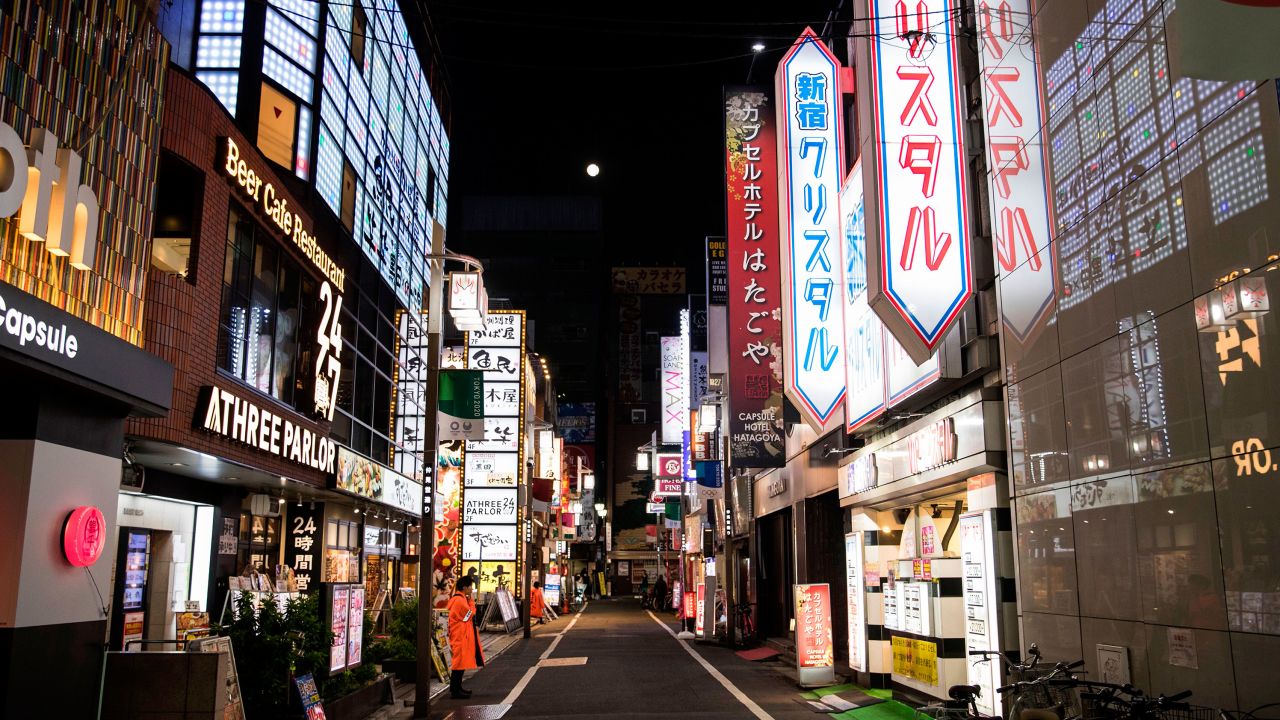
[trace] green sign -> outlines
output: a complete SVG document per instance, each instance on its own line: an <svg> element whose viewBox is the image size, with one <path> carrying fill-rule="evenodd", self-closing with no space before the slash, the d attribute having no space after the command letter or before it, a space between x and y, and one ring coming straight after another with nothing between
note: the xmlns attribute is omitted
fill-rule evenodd
<svg viewBox="0 0 1280 720"><path fill-rule="evenodd" d="M439 372L439 427L441 440L483 440L485 436L484 425L484 390L483 371L450 369Z"/></svg>

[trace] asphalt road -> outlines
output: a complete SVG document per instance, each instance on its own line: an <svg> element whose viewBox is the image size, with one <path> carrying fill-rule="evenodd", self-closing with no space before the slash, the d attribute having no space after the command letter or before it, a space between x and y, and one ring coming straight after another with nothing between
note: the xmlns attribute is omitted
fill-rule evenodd
<svg viewBox="0 0 1280 720"><path fill-rule="evenodd" d="M515 645L464 682L475 695L467 701L446 699L434 705L432 717L460 720L471 718L644 718L675 716L705 720L768 718L787 720L816 717L814 712L799 702L801 690L775 664L746 662L724 648L680 642L634 600L592 601L582 614L563 616L553 624L536 628L532 639ZM691 647L708 665L701 664L685 647ZM664 616L667 626L676 631L675 622Z"/></svg>

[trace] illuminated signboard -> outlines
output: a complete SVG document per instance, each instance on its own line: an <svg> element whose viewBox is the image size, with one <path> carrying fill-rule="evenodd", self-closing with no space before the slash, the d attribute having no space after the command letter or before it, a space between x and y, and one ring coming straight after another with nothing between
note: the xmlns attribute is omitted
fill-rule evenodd
<svg viewBox="0 0 1280 720"><path fill-rule="evenodd" d="M971 225L963 139L964 125L956 35L959 31L955 4L950 0L918 0L908 12L902 0L868 0L868 61L859 76L870 102L870 137L863 139L866 168L866 223L868 238L868 301L910 357L921 363L934 352L972 292Z"/></svg>
<svg viewBox="0 0 1280 720"><path fill-rule="evenodd" d="M233 394L215 385L206 387L201 391L195 416L197 427L239 442L289 461L327 473L333 473L338 450L334 442L328 438L256 403Z"/></svg>
<svg viewBox="0 0 1280 720"><path fill-rule="evenodd" d="M687 381L688 365L686 361L685 342L681 336L669 336L660 338L661 348L662 417L661 429L661 439L662 443L681 444L688 419L688 385Z"/></svg>
<svg viewBox="0 0 1280 720"><path fill-rule="evenodd" d="M981 66L990 207L998 269L1001 274L1001 318L1004 327L1021 343L1028 343L1051 315L1056 299L1056 278L1054 253L1047 249L1054 224L1048 197L1047 153L1042 141L1042 98L1035 44L1032 40L1029 0L980 0L977 13L979 61Z"/></svg>
<svg viewBox="0 0 1280 720"><path fill-rule="evenodd" d="M364 31L358 41L362 57L353 54L353 13L360 5L349 3L328 3L321 67L321 92L314 175L317 191L336 215L351 228L353 237L406 308L421 308L426 279L426 262L433 219L443 221L446 211L449 142L425 72L412 45L404 17L393 2L366 14Z"/></svg>
<svg viewBox="0 0 1280 720"><path fill-rule="evenodd" d="M307 257L326 279L320 283L319 296L322 315L316 331L316 358L314 366L313 396L315 414L332 422L342 371L342 354L343 346L341 318L345 273L319 245L315 235L307 229L301 216L290 208L288 199L279 193L274 185L252 167L242 155L239 146L230 138L224 138L224 171L245 197L253 202L285 238L289 239Z"/></svg>
<svg viewBox="0 0 1280 720"><path fill-rule="evenodd" d="M861 160L846 179L840 195L844 262L842 283L844 310L845 373L847 389L845 401L846 432L854 432L883 415L885 411L926 387L941 375L937 356L930 357L919 365L912 361L867 303L867 248L864 218L864 191Z"/></svg>
<svg viewBox="0 0 1280 720"><path fill-rule="evenodd" d="M841 260L838 199L843 151L838 62L808 27L781 61L775 78L780 131L778 153L782 162L780 231L782 235L783 327L784 387L808 424L821 432L838 409L845 393L844 363L842 359L843 311L839 284Z"/></svg>
<svg viewBox="0 0 1280 720"><path fill-rule="evenodd" d="M337 451L337 461L334 473L334 487L339 490L391 506L412 514L421 515L423 506L423 485L354 452L340 446Z"/></svg>
<svg viewBox="0 0 1280 720"><path fill-rule="evenodd" d="M90 567L100 558L105 546L107 531L106 521L103 514L98 508L91 506L79 506L72 510L64 522L63 531L63 553L66 560L74 567Z"/></svg>
<svg viewBox="0 0 1280 720"><path fill-rule="evenodd" d="M518 486L526 482L523 471L525 464L524 397L527 384L525 368L525 316L523 311L491 311L483 329L468 331L465 352L468 369L483 371L485 380L484 421L485 435L483 440L467 440L462 505L463 560L475 561L516 561L520 557L518 528L522 518Z"/></svg>
<svg viewBox="0 0 1280 720"><path fill-rule="evenodd" d="M732 411L727 418L730 462L733 467L777 467L784 463L781 345L781 276L779 267L776 117L770 89L760 86L738 86L725 88L725 160L728 262L728 400Z"/></svg>

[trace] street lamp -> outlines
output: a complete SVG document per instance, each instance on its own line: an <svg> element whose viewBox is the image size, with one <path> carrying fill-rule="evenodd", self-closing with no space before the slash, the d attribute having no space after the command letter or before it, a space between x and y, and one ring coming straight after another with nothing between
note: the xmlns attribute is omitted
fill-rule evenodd
<svg viewBox="0 0 1280 720"><path fill-rule="evenodd" d="M427 256L430 269L430 282L428 302L428 325L427 370L424 404L429 420L423 427L423 462L433 480L430 492L424 492L424 506L420 508L423 517L419 527L418 617L417 662L414 718L428 718L430 714L433 627L435 622L433 573L430 566L434 553L434 503L426 500L434 497L435 481L439 475L439 439L437 422L439 399L439 380L443 325L445 263L449 260L461 262L475 271L474 285L457 288L475 296L459 298L465 306L470 299L474 312L481 314L478 328L483 328L483 316L487 309L487 300L482 281L483 265L475 258L446 252L444 227L438 221L432 223L431 240L431 254ZM454 318L465 323L474 317ZM454 299L451 292L451 308Z"/></svg>
<svg viewBox="0 0 1280 720"><path fill-rule="evenodd" d="M637 471L648 472L650 469L649 453L646 451L639 451L636 455L635 467Z"/></svg>
<svg viewBox="0 0 1280 720"><path fill-rule="evenodd" d="M587 473L583 475L582 486L584 490L594 490L595 480L594 473Z"/></svg>

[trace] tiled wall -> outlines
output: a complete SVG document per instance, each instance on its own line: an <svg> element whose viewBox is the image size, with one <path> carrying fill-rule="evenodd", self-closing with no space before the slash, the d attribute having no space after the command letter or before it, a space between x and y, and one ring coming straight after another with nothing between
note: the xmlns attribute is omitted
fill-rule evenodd
<svg viewBox="0 0 1280 720"><path fill-rule="evenodd" d="M1022 637L1056 659L1085 659L1092 677L1099 678L1097 644L1128 647L1132 682L1155 692L1195 691L1193 703L1246 708L1280 700L1273 659L1280 650L1280 520L1271 501L1280 485L1280 376L1270 366L1280 354L1280 305L1256 318L1207 316L1199 326L1196 313L1236 274L1263 281L1274 298L1280 289L1277 255L1280 250L1280 120L1275 82L1218 83L1182 78L1171 63L1165 28L1174 3L1163 0L1047 0L1038 4L1035 29L1044 90L1056 235L1041 257L1057 262L1057 304L1046 325L1022 347L1003 332L1008 387L1010 470L1014 496Z"/></svg>
<svg viewBox="0 0 1280 720"><path fill-rule="evenodd" d="M59 139L59 147L75 150L84 161L83 179L99 202L97 245L92 270L78 270L37 243L18 234L17 217L0 219L0 279L133 344L142 345L143 291L149 258L154 189L159 140L161 93L167 68L168 44L146 17L144 2L74 2L70 0L22 0L6 5L0 16L0 119L12 126L26 143L37 128L46 129Z"/></svg>

